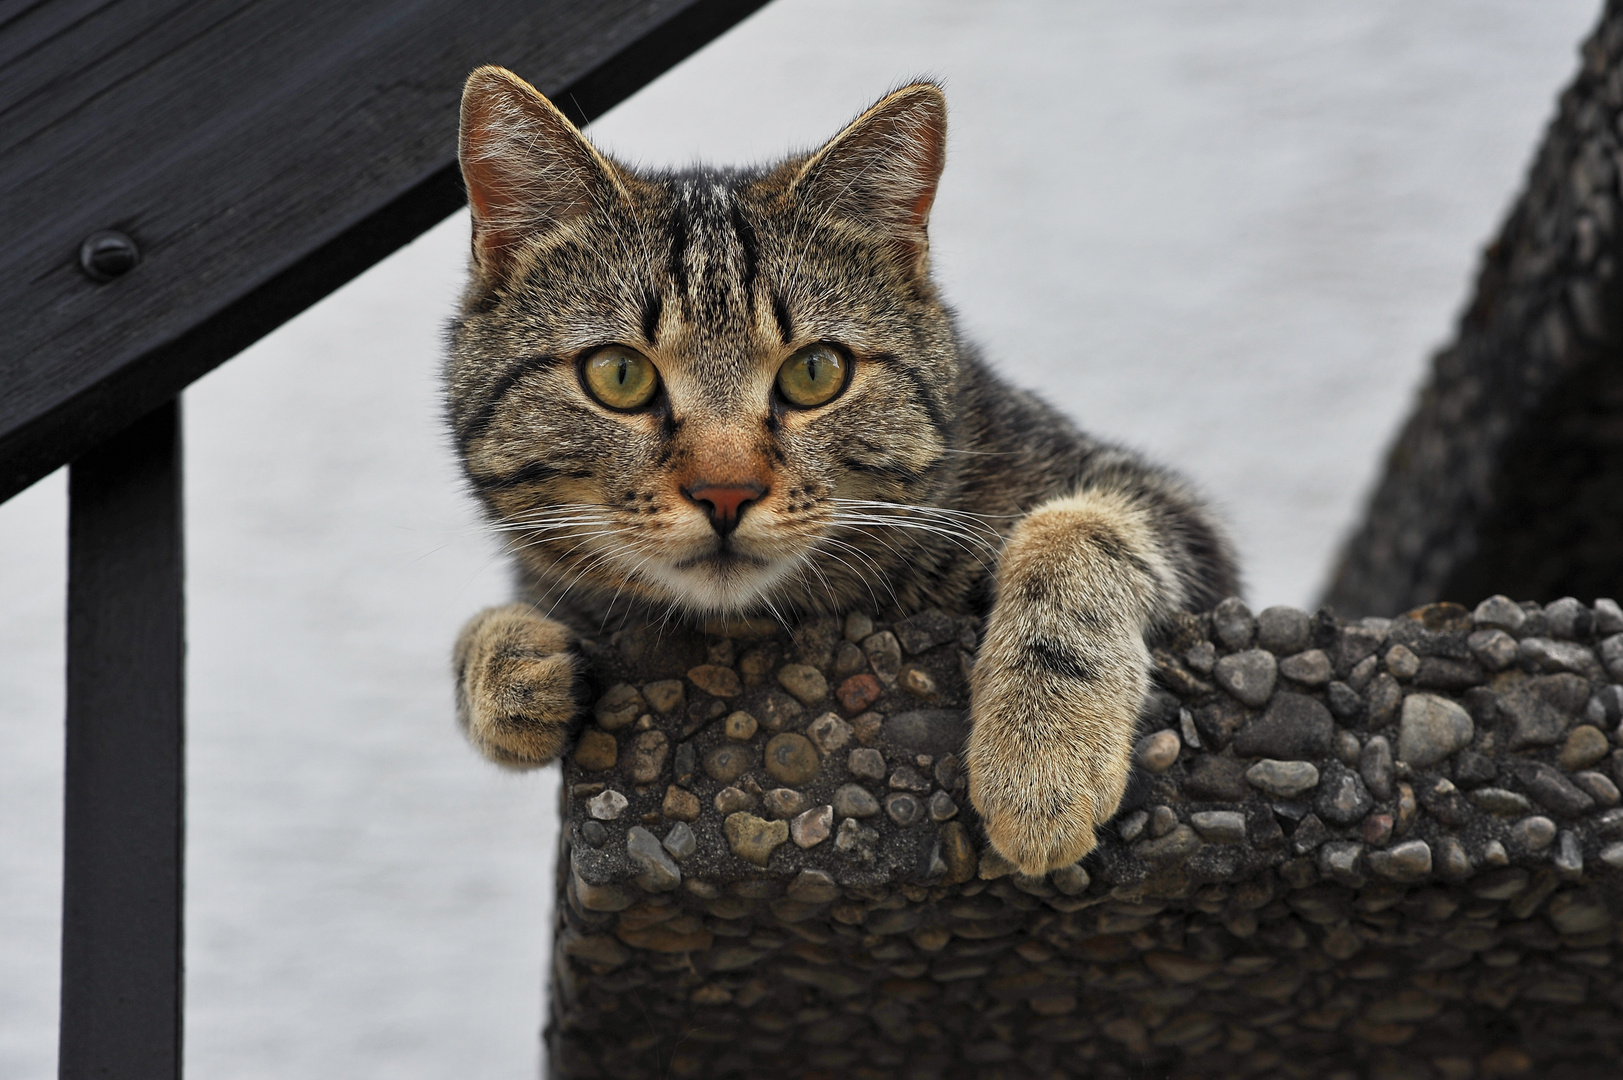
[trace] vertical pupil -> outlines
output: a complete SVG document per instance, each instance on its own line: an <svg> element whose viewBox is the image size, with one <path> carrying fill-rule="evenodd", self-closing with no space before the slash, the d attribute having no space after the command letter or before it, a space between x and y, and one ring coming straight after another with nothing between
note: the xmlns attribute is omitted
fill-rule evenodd
<svg viewBox="0 0 1623 1080"><path fill-rule="evenodd" d="M808 376L808 380L814 384L817 380L817 357L815 353L806 357L806 368Z"/></svg>
<svg viewBox="0 0 1623 1080"><path fill-rule="evenodd" d="M623 356L618 359L618 363L616 373L617 380L622 387L627 382L629 371L629 361Z"/></svg>

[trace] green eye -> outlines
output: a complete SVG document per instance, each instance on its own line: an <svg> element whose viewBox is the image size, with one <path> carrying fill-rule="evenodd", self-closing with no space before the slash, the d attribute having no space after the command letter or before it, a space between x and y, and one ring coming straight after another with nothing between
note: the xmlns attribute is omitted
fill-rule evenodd
<svg viewBox="0 0 1623 1080"><path fill-rule="evenodd" d="M831 400L843 388L848 376L849 363L841 354L827 345L818 344L805 347L792 355L781 367L777 376L778 390L789 403L804 408L819 406Z"/></svg>
<svg viewBox="0 0 1623 1080"><path fill-rule="evenodd" d="M583 380L591 395L604 405L614 409L629 410L644 406L652 399L658 387L658 374L651 361L635 351L623 346L610 346L597 351L586 360L583 369Z"/></svg>

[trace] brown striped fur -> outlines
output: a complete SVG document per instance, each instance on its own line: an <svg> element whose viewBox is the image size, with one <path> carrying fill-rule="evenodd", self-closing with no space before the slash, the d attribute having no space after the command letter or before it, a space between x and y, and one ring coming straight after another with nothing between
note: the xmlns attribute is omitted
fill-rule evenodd
<svg viewBox="0 0 1623 1080"><path fill-rule="evenodd" d="M1174 611L1205 606L1237 590L1234 562L1218 524L1182 481L1128 453L1090 439L1047 404L998 380L960 338L930 277L926 223L945 155L945 102L937 86L916 82L888 94L820 150L761 169L638 173L599 154L550 103L511 73L483 67L467 81L460 152L474 218L472 274L445 365L449 417L471 487L514 553L523 603L476 616L455 651L460 717L475 744L504 765L535 766L557 755L574 714L569 623L585 631L627 619L774 616L860 607L895 615L930 606L989 613L972 684L971 793L994 845L1032 874L1079 859L1120 800L1149 663L1145 641ZM634 347L656 365L661 387L649 406L621 413L596 403L581 384L581 359L606 344ZM852 365L846 389L818 408L794 409L773 389L777 368L799 347L820 342L836 346ZM724 534L688 494L699 484L755 485L764 491Z"/></svg>

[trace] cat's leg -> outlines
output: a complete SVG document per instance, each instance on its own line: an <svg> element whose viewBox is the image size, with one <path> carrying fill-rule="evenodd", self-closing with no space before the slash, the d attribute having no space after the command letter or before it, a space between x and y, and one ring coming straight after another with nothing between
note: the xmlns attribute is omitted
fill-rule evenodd
<svg viewBox="0 0 1623 1080"><path fill-rule="evenodd" d="M1025 873L1038 874L1081 858L1095 847L1095 829L1113 814L1126 788L1138 717L1149 683L1149 657L1144 635L1160 620L1192 600L1206 602L1213 587L1232 586L1234 576L1226 545L1197 502L1175 480L1137 467L1108 469L1103 483L1042 504L1021 520L1007 541L996 576L996 596L972 676L972 728L967 755L970 793L995 848Z"/></svg>
<svg viewBox="0 0 1623 1080"><path fill-rule="evenodd" d="M572 632L559 622L539 616L529 605L517 604L485 610L472 618L460 633L453 655L458 720L471 743L490 759L509 768L534 768L557 757L564 747L569 723L578 711L575 690L579 661Z"/></svg>

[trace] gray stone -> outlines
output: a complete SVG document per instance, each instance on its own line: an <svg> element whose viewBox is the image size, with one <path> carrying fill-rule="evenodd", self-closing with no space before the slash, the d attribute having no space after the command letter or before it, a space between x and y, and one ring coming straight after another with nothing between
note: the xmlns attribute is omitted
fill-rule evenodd
<svg viewBox="0 0 1623 1080"><path fill-rule="evenodd" d="M1140 842L1134 849L1135 854L1146 861L1161 867L1169 866L1185 861L1201 847L1201 840L1190 826L1180 824L1164 836Z"/></svg>
<svg viewBox="0 0 1623 1080"><path fill-rule="evenodd" d="M1371 872L1378 876L1401 882L1413 882L1422 880L1431 874L1433 859L1432 850L1425 840L1414 840L1399 844L1389 849L1371 852L1368 857L1368 865Z"/></svg>
<svg viewBox="0 0 1623 1080"><path fill-rule="evenodd" d="M835 849L847 858L861 862L872 862L879 839L879 833L862 825L853 817L846 817L840 824L834 843Z"/></svg>
<svg viewBox="0 0 1623 1080"><path fill-rule="evenodd" d="M1350 721L1360 716L1364 710L1364 702L1357 692L1344 682L1333 681L1327 686L1326 695L1330 710L1337 718Z"/></svg>
<svg viewBox="0 0 1623 1080"><path fill-rule="evenodd" d="M902 663L902 653L900 644L894 634L889 631L880 631L863 640L861 644L873 673L885 683L894 685Z"/></svg>
<svg viewBox="0 0 1623 1080"><path fill-rule="evenodd" d="M1181 742L1177 733L1170 730L1161 730L1144 736L1138 740L1134 750L1134 762L1150 773L1158 774L1166 771L1176 761L1181 748Z"/></svg>
<svg viewBox="0 0 1623 1080"><path fill-rule="evenodd" d="M1311 623L1310 617L1304 612L1288 606L1272 606L1262 611L1256 618L1256 639L1258 646L1281 656L1287 656L1307 648L1310 643Z"/></svg>
<svg viewBox="0 0 1623 1080"><path fill-rule="evenodd" d="M1602 773L1590 769L1573 774L1572 782L1586 793L1599 805L1605 807L1616 807L1623 799L1623 795L1613 781Z"/></svg>
<svg viewBox="0 0 1623 1080"><path fill-rule="evenodd" d="M834 812L839 816L845 818L862 818L871 817L879 813L880 807L877 799L865 788L856 784L845 784L836 791L832 801Z"/></svg>
<svg viewBox="0 0 1623 1080"><path fill-rule="evenodd" d="M937 822L947 821L957 815L959 809L956 803L947 792L937 790L929 799L928 808L931 819Z"/></svg>
<svg viewBox="0 0 1623 1080"><path fill-rule="evenodd" d="M1423 769L1444 759L1470 743L1474 736L1474 726L1469 713L1454 701L1433 694L1415 693L1404 698L1397 759Z"/></svg>
<svg viewBox="0 0 1623 1080"><path fill-rule="evenodd" d="M1499 671L1513 663L1519 657L1519 647L1515 639L1501 629L1479 630L1468 637L1468 645L1475 657L1490 671Z"/></svg>
<svg viewBox="0 0 1623 1080"><path fill-rule="evenodd" d="M1600 643L1598 650L1607 673L1614 682L1623 682L1623 632L1608 637Z"/></svg>
<svg viewBox="0 0 1623 1080"><path fill-rule="evenodd" d="M1614 599L1602 598L1595 601L1593 612L1594 623L1593 627L1595 634L1606 635L1623 632L1623 610Z"/></svg>
<svg viewBox="0 0 1623 1080"><path fill-rule="evenodd" d="M852 736L852 730L846 722L833 713L826 713L813 721L807 728L807 735L819 751L825 754L835 752L848 744Z"/></svg>
<svg viewBox="0 0 1623 1080"><path fill-rule="evenodd" d="M1397 644L1390 648L1384 658L1385 669L1398 679L1407 680L1413 679L1420 672L1420 658L1404 644Z"/></svg>
<svg viewBox="0 0 1623 1080"><path fill-rule="evenodd" d="M1244 777L1244 767L1242 763L1231 758L1206 755L1195 762L1183 786L1185 793L1193 798L1229 802L1243 801L1249 795L1249 788Z"/></svg>
<svg viewBox="0 0 1623 1080"><path fill-rule="evenodd" d="M1519 762L1516 770L1517 778L1532 797L1545 807L1565 816L1574 817L1585 814L1595 808L1594 800L1568 780L1559 770L1540 762Z"/></svg>
<svg viewBox="0 0 1623 1080"><path fill-rule="evenodd" d="M936 646L952 641L957 635L957 629L951 618L937 609L926 609L895 623L894 631L902 646L910 655L916 655Z"/></svg>
<svg viewBox="0 0 1623 1080"><path fill-rule="evenodd" d="M1325 757L1331 749L1334 723L1328 709L1316 699L1299 694L1283 691L1276 695L1265 712L1241 729L1233 740L1234 753L1246 757L1266 757L1281 760L1296 760Z"/></svg>
<svg viewBox="0 0 1623 1080"><path fill-rule="evenodd" d="M1361 888L1366 879L1363 866L1364 849L1362 844L1353 841L1335 840L1323 843L1318 850L1317 863L1320 873L1344 885Z"/></svg>
<svg viewBox="0 0 1623 1080"><path fill-rule="evenodd" d="M1179 709L1179 729L1183 743L1193 749L1199 750L1203 747L1192 715L1188 709Z"/></svg>
<svg viewBox="0 0 1623 1080"><path fill-rule="evenodd" d="M1478 626L1499 628L1513 633L1522 627L1527 617L1526 613L1517 603L1502 595L1495 595L1479 603L1473 614L1473 619Z"/></svg>
<svg viewBox="0 0 1623 1080"><path fill-rule="evenodd" d="M866 657L859 646L849 641L844 641L839 646L834 660L833 673L837 682L868 670Z"/></svg>
<svg viewBox="0 0 1623 1080"><path fill-rule="evenodd" d="M1581 843L1576 832L1569 830L1562 830L1558 837L1557 850L1552 858L1552 862L1560 876L1565 880L1576 880L1582 877L1584 862Z"/></svg>
<svg viewBox="0 0 1623 1080"><path fill-rule="evenodd" d="M894 770L890 775L887 785L893 790L912 792L918 794L928 793L931 789L931 782L910 766L904 765Z"/></svg>
<svg viewBox="0 0 1623 1080"><path fill-rule="evenodd" d="M1243 843L1246 838L1246 822L1243 814L1236 811L1199 811L1191 814L1191 823L1204 840L1215 843Z"/></svg>
<svg viewBox="0 0 1623 1080"><path fill-rule="evenodd" d="M1319 649L1313 649L1285 657L1278 665L1279 674L1295 682L1311 687L1321 686L1329 681L1333 671L1327 654Z"/></svg>
<svg viewBox="0 0 1623 1080"><path fill-rule="evenodd" d="M1256 630L1256 624L1248 607L1238 597L1231 597L1219 603L1212 611L1212 624L1215 637L1229 650L1244 650L1252 643Z"/></svg>
<svg viewBox="0 0 1623 1080"><path fill-rule="evenodd" d="M1152 837L1159 838L1171 832L1179 823L1177 813L1170 806L1160 805L1152 809L1150 816L1149 829Z"/></svg>
<svg viewBox="0 0 1623 1080"><path fill-rule="evenodd" d="M1386 636L1386 630L1358 625L1343 627L1335 652L1334 660L1337 672L1349 672L1376 652Z"/></svg>
<svg viewBox="0 0 1623 1080"><path fill-rule="evenodd" d="M1605 865L1612 869L1623 870L1623 842L1614 842L1602 848L1598 856L1599 860Z"/></svg>
<svg viewBox="0 0 1623 1080"><path fill-rule="evenodd" d="M593 848L601 848L608 839L607 829L599 822L595 820L588 820L582 824L581 829L582 839Z"/></svg>
<svg viewBox="0 0 1623 1080"><path fill-rule="evenodd" d="M1549 846L1556 836L1556 827L1553 821L1547 817L1536 815L1522 819L1511 828L1511 839L1518 848L1525 851L1540 851Z"/></svg>
<svg viewBox="0 0 1623 1080"><path fill-rule="evenodd" d="M1360 742L1355 734L1343 729L1338 729L1334 736L1334 751L1336 758L1349 767L1355 768L1359 765L1362 749Z"/></svg>
<svg viewBox="0 0 1623 1080"><path fill-rule="evenodd" d="M1384 736L1377 735L1370 738L1365 744L1361 752L1359 766L1360 773L1373 797L1383 802L1391 799L1393 791L1394 764L1389 742Z"/></svg>
<svg viewBox="0 0 1623 1080"><path fill-rule="evenodd" d="M1066 896L1077 896L1084 892L1090 884L1090 875L1078 862L1050 871L1049 880L1057 891Z"/></svg>
<svg viewBox="0 0 1623 1080"><path fill-rule="evenodd" d="M1117 826L1118 836L1125 842L1130 843L1138 838L1144 831L1147 825L1149 817L1148 812L1141 810L1136 810L1119 819ZM1618 831L1623 834L1623 827Z"/></svg>
<svg viewBox="0 0 1623 1080"><path fill-rule="evenodd" d="M1219 685L1237 699L1250 707L1260 707L1266 703L1273 691L1277 673L1277 662L1273 654L1261 649L1252 649L1222 657L1214 667L1214 678Z"/></svg>
<svg viewBox="0 0 1623 1080"><path fill-rule="evenodd" d="M1365 816L1373 806L1374 802L1360 775L1334 760L1327 762L1322 773L1314 806L1320 818L1343 826L1355 824Z"/></svg>
<svg viewBox="0 0 1623 1080"><path fill-rule="evenodd" d="M828 697L828 684L822 673L815 667L805 664L788 664L778 670L777 679L780 685L804 705L810 706L818 704Z"/></svg>
<svg viewBox="0 0 1623 1080"><path fill-rule="evenodd" d="M1217 658L1216 648L1210 641L1202 640L1189 648L1184 655L1185 662L1191 669L1203 675L1210 674Z"/></svg>
<svg viewBox="0 0 1623 1080"><path fill-rule="evenodd" d="M627 853L630 859L640 870L635 880L640 887L649 892L665 892L675 890L681 882L681 872L658 839L644 827L638 825L631 828L627 835ZM679 828L687 829L685 824Z"/></svg>
<svg viewBox="0 0 1623 1080"><path fill-rule="evenodd" d="M859 748L851 751L848 757L848 771L857 778L881 782L885 777L887 769L885 760L880 750L869 748Z"/></svg>
<svg viewBox="0 0 1623 1080"><path fill-rule="evenodd" d="M904 792L895 792L885 797L884 806L887 816L900 827L910 827L924 818L924 805L915 795Z"/></svg>
<svg viewBox="0 0 1623 1080"><path fill-rule="evenodd" d="M1499 816L1514 817L1530 813L1533 808L1529 799L1520 793L1497 787L1485 787L1477 789L1471 793L1470 799L1485 811Z"/></svg>
<svg viewBox="0 0 1623 1080"><path fill-rule="evenodd" d="M1441 876L1456 881L1468 878L1472 870L1468 855L1463 845L1455 836L1444 836L1437 842L1436 853L1436 864Z"/></svg>
<svg viewBox="0 0 1623 1080"><path fill-rule="evenodd" d="M755 765L755 752L751 746L730 742L718 745L706 753L703 760L705 772L713 779L723 784L730 784Z"/></svg>
<svg viewBox="0 0 1623 1080"><path fill-rule="evenodd" d="M1313 789L1319 782L1319 771L1310 761L1283 761L1265 759L1256 763L1246 770L1245 777L1250 784L1268 794L1281 798L1293 798Z"/></svg>
<svg viewBox="0 0 1623 1080"><path fill-rule="evenodd" d="M599 820L615 820L628 804L627 797L613 789L606 789L586 802L587 808L592 817Z"/></svg>
<svg viewBox="0 0 1623 1080"><path fill-rule="evenodd" d="M825 804L805 811L792 820L790 828L792 838L799 848L806 849L815 846L828 838L832 829L834 812L832 805Z"/></svg>
<svg viewBox="0 0 1623 1080"><path fill-rule="evenodd" d="M695 773L697 765L697 756L695 746L690 742L685 742L678 745L673 759L674 779L680 784L690 783Z"/></svg>
<svg viewBox="0 0 1623 1080"><path fill-rule="evenodd" d="M714 798L713 804L718 814L727 815L743 811L753 810L758 804L757 796L736 786L729 786L720 790Z"/></svg>
<svg viewBox="0 0 1623 1080"><path fill-rule="evenodd" d="M1379 671L1379 660L1377 656L1372 655L1363 659L1348 672L1346 682L1355 692L1362 693Z"/></svg>
<svg viewBox="0 0 1623 1080"><path fill-rule="evenodd" d="M1576 598L1565 597L1545 605L1544 611L1549 632L1555 638L1570 640L1579 640L1588 636L1593 628L1594 620L1590 610Z"/></svg>
<svg viewBox="0 0 1623 1080"><path fill-rule="evenodd" d="M1367 720L1371 726L1378 727L1389 723L1396 714L1403 698L1403 691L1398 682L1388 673L1382 672L1370 681L1364 692Z"/></svg>
<svg viewBox="0 0 1623 1080"><path fill-rule="evenodd" d="M1309 813L1300 820L1291 836L1291 846L1297 855L1305 855L1317 849L1329 839L1330 834L1316 814Z"/></svg>
<svg viewBox="0 0 1623 1080"><path fill-rule="evenodd" d="M696 849L696 838L689 825L684 822L677 822L667 833L661 844L675 859L682 860L693 854Z"/></svg>
<svg viewBox="0 0 1623 1080"><path fill-rule="evenodd" d="M1585 681L1574 675L1560 675L1534 679L1512 691L1497 696L1498 709L1509 719L1511 728L1509 748L1515 750L1536 746L1553 745L1561 741L1572 722L1576 710L1587 704L1588 688ZM1573 680L1570 685L1562 680Z"/></svg>
<svg viewBox="0 0 1623 1080"><path fill-rule="evenodd" d="M881 740L911 754L924 753L934 757L961 753L968 734L968 715L960 710L934 709L921 709L896 714L884 720L881 730Z"/></svg>
<svg viewBox="0 0 1623 1080"><path fill-rule="evenodd" d="M1602 666L1590 649L1577 643L1538 637L1526 637L1519 642L1519 655L1523 661L1541 670L1551 672L1569 672L1589 678L1599 677L1602 673Z"/></svg>
<svg viewBox="0 0 1623 1080"><path fill-rule="evenodd" d="M809 868L803 870L791 881L786 890L786 894L792 899L805 903L815 904L826 903L839 899L841 890L833 876L822 870Z"/></svg>
<svg viewBox="0 0 1623 1080"><path fill-rule="evenodd" d="M1491 758L1484 754L1468 748L1458 754L1454 770L1455 779L1463 786L1474 786L1488 783L1497 776L1498 769Z"/></svg>
<svg viewBox="0 0 1623 1080"><path fill-rule="evenodd" d="M854 643L859 643L873 633L874 627L872 618L866 614L859 611L852 611L846 615L843 626L843 633L847 642Z"/></svg>

